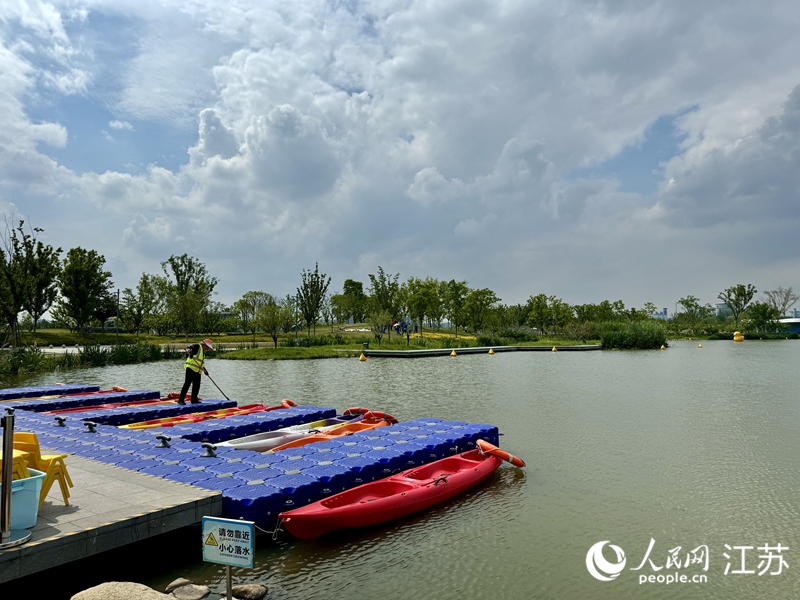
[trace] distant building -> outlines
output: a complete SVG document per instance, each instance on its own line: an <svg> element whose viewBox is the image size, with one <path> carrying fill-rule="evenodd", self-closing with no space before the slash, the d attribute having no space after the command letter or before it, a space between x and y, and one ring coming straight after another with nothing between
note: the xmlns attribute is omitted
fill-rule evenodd
<svg viewBox="0 0 800 600"><path fill-rule="evenodd" d="M668 313L667 308L663 308L662 311L658 311L653 313L649 316L656 319L667 320L668 318Z"/></svg>
<svg viewBox="0 0 800 600"><path fill-rule="evenodd" d="M792 333L800 333L800 316L795 317L780 319L779 322L784 325L788 326L788 331ZM799 311L795 310L794 312L795 314Z"/></svg>
<svg viewBox="0 0 800 600"><path fill-rule="evenodd" d="M789 318L793 318L797 319L800 318L800 309L788 309L785 316Z"/></svg>
<svg viewBox="0 0 800 600"><path fill-rule="evenodd" d="M726 303L717 303L715 306L717 315L729 315L733 313Z"/></svg>

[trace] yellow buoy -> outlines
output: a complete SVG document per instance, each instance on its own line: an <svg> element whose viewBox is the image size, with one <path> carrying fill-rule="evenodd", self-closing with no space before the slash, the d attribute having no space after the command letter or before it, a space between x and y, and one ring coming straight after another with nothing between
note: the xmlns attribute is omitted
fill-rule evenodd
<svg viewBox="0 0 800 600"><path fill-rule="evenodd" d="M701 342L699 345L698 343L698 348L701 348L702 350L703 346Z"/></svg>
<svg viewBox="0 0 800 600"><path fill-rule="evenodd" d="M667 348L662 344L660 349L663 350L664 350Z"/></svg>
<svg viewBox="0 0 800 600"><path fill-rule="evenodd" d="M488 353L488 354L493 355L496 353L494 351L491 347Z"/></svg>
<svg viewBox="0 0 800 600"><path fill-rule="evenodd" d="M453 357L457 356L457 354L454 348L451 352L450 356Z"/></svg>
<svg viewBox="0 0 800 600"><path fill-rule="evenodd" d="M367 360L366 356L362 352L360 356L359 360L363 362Z"/></svg>
<svg viewBox="0 0 800 600"><path fill-rule="evenodd" d="M557 348L554 345L552 348L552 352L558 352Z"/></svg>

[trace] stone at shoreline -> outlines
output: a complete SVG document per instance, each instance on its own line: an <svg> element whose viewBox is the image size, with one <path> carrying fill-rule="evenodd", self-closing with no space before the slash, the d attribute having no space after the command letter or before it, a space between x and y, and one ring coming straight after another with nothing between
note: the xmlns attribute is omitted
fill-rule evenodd
<svg viewBox="0 0 800 600"><path fill-rule="evenodd" d="M182 577L177 579L172 582L165 588L164 593L168 594L180 587L194 583L192 581Z"/></svg>
<svg viewBox="0 0 800 600"><path fill-rule="evenodd" d="M266 586L259 584L243 584L233 586L231 590L232 595L239 600L259 600L267 594L268 590Z"/></svg>
<svg viewBox="0 0 800 600"><path fill-rule="evenodd" d="M210 589L206 586L201 586L193 584L189 584L176 588L172 593L172 597L178 600L201 600L210 594Z"/></svg>
<svg viewBox="0 0 800 600"><path fill-rule="evenodd" d="M158 592L144 585L131 582L107 582L91 588L72 596L71 600L167 600L173 597L159 592Z"/></svg>

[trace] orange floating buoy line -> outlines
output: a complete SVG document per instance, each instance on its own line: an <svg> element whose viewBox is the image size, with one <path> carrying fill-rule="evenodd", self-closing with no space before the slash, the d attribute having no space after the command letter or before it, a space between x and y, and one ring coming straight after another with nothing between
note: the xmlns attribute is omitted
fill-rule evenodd
<svg viewBox="0 0 800 600"><path fill-rule="evenodd" d="M359 358L359 361L363 362L367 360L366 356L362 353L361 354Z"/></svg>
<svg viewBox="0 0 800 600"><path fill-rule="evenodd" d="M495 353L493 349L494 348L490 348L489 352L487 353L490 355L494 355Z"/></svg>
<svg viewBox="0 0 800 600"><path fill-rule="evenodd" d="M522 459L511 454L484 440L477 440L477 447L482 453L489 454L520 468L525 467L525 463Z"/></svg>
<svg viewBox="0 0 800 600"><path fill-rule="evenodd" d="M457 354L454 348L449 356L453 357L457 356Z"/></svg>

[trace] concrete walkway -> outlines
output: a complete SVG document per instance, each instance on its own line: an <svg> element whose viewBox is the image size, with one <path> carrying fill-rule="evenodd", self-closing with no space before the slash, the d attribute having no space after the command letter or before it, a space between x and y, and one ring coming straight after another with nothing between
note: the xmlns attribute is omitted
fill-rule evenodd
<svg viewBox="0 0 800 600"><path fill-rule="evenodd" d="M222 511L222 495L218 493L70 455L65 461L75 487L70 489L70 505L65 506L56 482L40 508L37 524L32 530L32 540L21 546L0 552L0 584L8 581L198 522L205 516L220 516Z"/></svg>

